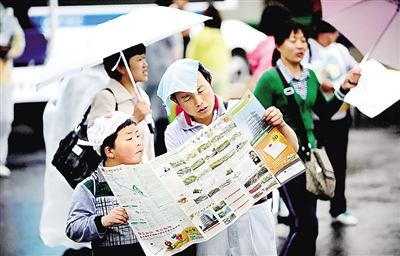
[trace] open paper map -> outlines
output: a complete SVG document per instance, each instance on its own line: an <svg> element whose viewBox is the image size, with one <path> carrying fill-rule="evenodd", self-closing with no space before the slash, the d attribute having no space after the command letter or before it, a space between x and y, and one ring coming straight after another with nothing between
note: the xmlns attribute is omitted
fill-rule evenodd
<svg viewBox="0 0 400 256"><path fill-rule="evenodd" d="M197 134L175 151L166 153L145 164L137 165L124 165L101 169L108 183L119 202L127 211L131 227L147 253L154 255L172 255L183 250L192 244L208 240L233 223L256 202L292 178L305 171L304 164L277 128L268 125L261 119L265 110L251 92L247 91L241 100L224 115Z"/></svg>

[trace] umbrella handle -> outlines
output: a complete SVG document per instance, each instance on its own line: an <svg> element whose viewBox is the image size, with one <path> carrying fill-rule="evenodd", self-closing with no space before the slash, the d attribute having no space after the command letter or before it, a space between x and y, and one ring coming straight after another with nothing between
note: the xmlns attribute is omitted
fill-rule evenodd
<svg viewBox="0 0 400 256"><path fill-rule="evenodd" d="M120 55L123 61L132 84L137 95L139 101L142 101L142 98L140 93L138 89L134 79L130 70L129 67L128 63L122 51L120 51Z"/></svg>
<svg viewBox="0 0 400 256"><path fill-rule="evenodd" d="M141 101L143 100L140 93L134 80L131 72L129 68L128 68L129 66L125 57L122 51L120 51L120 55L123 61L133 86L139 101ZM147 114L149 115L146 115L145 119L144 119L148 125L150 131L153 135L156 131L156 130L153 118L152 119L152 114Z"/></svg>
<svg viewBox="0 0 400 256"><path fill-rule="evenodd" d="M375 49L379 42L382 38L391 24L395 19L397 14L400 10L400 3L398 3L398 6L396 11L393 15L388 23L375 42L370 48L360 63L360 66L364 64L367 60L371 54Z"/></svg>
<svg viewBox="0 0 400 256"><path fill-rule="evenodd" d="M147 114L144 120L146 121L146 122L151 133L154 134L156 133L156 130L154 121L152 117L152 114L148 114L148 116Z"/></svg>

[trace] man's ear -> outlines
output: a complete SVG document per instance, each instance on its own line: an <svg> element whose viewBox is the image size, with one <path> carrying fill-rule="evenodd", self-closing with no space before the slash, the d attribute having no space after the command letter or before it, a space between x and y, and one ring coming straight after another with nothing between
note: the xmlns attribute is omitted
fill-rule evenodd
<svg viewBox="0 0 400 256"><path fill-rule="evenodd" d="M179 105L178 101L173 97L170 97L171 102L172 101L177 105Z"/></svg>

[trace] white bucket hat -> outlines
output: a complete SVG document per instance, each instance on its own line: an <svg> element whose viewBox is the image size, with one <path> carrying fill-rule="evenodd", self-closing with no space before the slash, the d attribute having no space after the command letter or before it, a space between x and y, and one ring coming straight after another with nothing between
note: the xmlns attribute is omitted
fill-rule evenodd
<svg viewBox="0 0 400 256"><path fill-rule="evenodd" d="M196 60L189 59L181 59L176 61L170 65L163 75L158 87L157 94L161 99L163 101L163 105L166 109L168 115L170 115L170 102L169 98L173 93L180 92L188 92L197 94L197 73L199 65L203 67L202 63ZM211 72L205 68L205 70L211 74Z"/></svg>

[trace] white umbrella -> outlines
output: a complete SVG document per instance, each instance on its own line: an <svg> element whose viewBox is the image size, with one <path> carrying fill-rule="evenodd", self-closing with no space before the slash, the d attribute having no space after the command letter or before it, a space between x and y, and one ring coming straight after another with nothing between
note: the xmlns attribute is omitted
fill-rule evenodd
<svg viewBox="0 0 400 256"><path fill-rule="evenodd" d="M83 38L77 38L74 45L71 45L71 49L55 55L47 64L39 80L35 85L38 89L57 80L80 70L102 63L103 58L119 52L126 66L127 64L122 52L123 50L135 45L142 43L148 45L162 39L210 19L210 17L169 7L154 6L154 7L138 8L126 14L98 25L88 32L87 36ZM133 85L140 100L140 94L138 90L131 74L129 73ZM150 115L145 119L148 124L153 123Z"/></svg>
<svg viewBox="0 0 400 256"><path fill-rule="evenodd" d="M321 0L323 16L323 19L332 25L349 40L364 56L363 62L369 58L375 59L386 65L400 70L400 5L399 0L359 0L347 1Z"/></svg>
<svg viewBox="0 0 400 256"><path fill-rule="evenodd" d="M142 43L146 46L150 44L210 19L210 17L169 7L154 6L154 7L138 8L126 14L100 24L89 30L86 37L77 38L69 48L62 52L56 54L50 59L36 84L37 89L56 81L79 70L102 63L103 58L111 55L138 44Z"/></svg>

